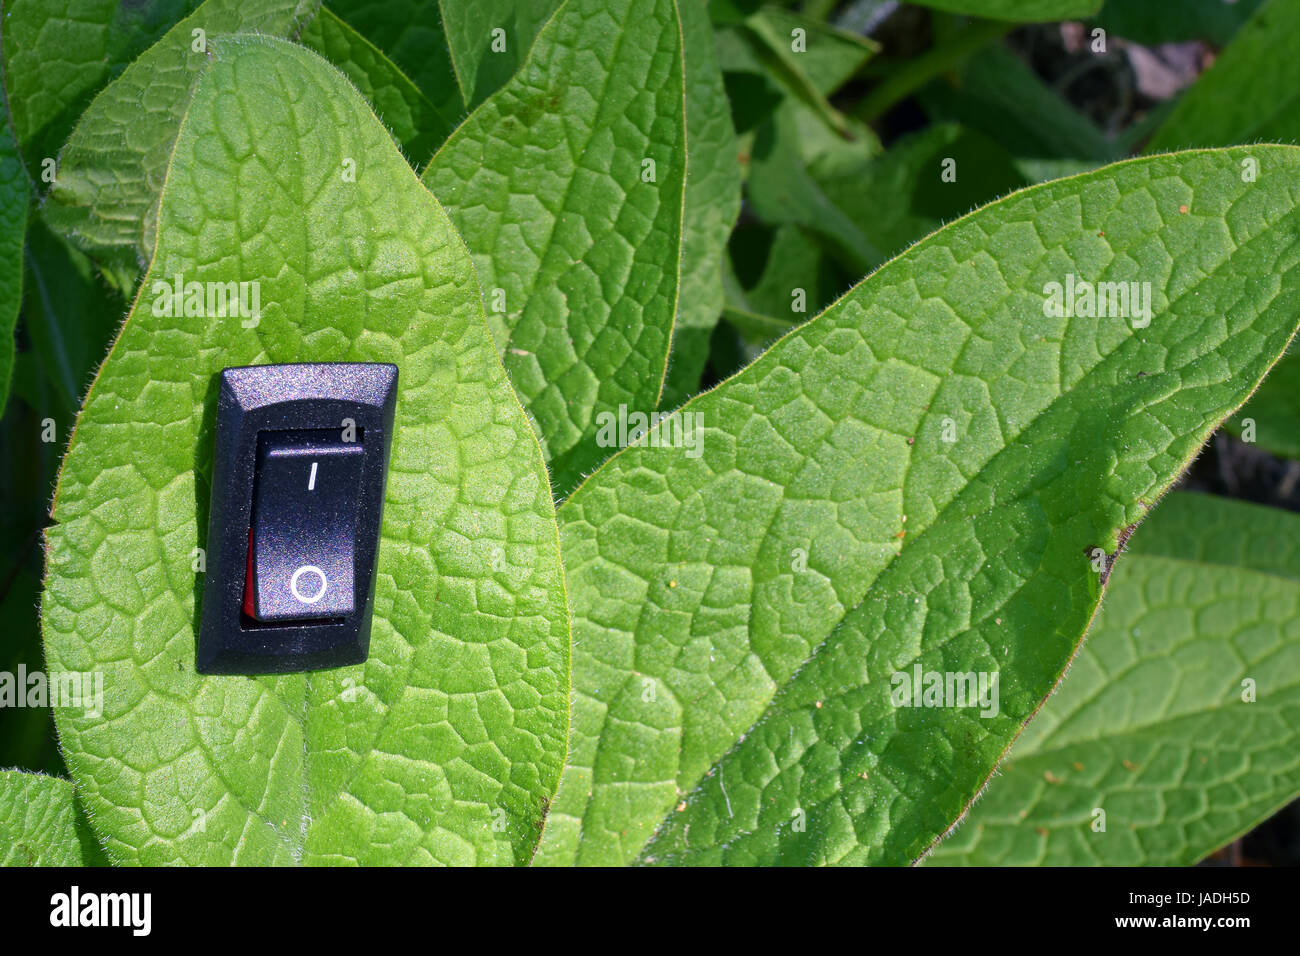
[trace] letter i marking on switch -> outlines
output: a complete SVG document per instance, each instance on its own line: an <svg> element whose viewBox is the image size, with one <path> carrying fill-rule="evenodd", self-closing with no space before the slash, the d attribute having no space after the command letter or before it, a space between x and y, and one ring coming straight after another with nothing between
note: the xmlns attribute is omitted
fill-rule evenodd
<svg viewBox="0 0 1300 956"><path fill-rule="evenodd" d="M313 492L316 479L317 469L317 461L312 462L307 489L308 490Z"/></svg>

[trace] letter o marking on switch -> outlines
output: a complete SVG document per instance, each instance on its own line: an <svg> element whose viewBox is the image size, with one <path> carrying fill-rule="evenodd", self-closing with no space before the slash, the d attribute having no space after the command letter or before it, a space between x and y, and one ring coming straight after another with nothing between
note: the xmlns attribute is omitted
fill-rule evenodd
<svg viewBox="0 0 1300 956"><path fill-rule="evenodd" d="M305 565L298 568L291 577L289 587L295 599L305 604L314 604L323 597L327 589L327 581L325 573L318 567L311 565ZM299 579L306 573L310 573L318 576L320 580L319 590L313 595L307 596L299 591Z"/></svg>

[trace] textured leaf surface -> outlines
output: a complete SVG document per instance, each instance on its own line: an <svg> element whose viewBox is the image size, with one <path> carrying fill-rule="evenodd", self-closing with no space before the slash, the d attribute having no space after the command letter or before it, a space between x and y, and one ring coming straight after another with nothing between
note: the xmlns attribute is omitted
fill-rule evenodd
<svg viewBox="0 0 1300 956"><path fill-rule="evenodd" d="M1300 37L1300 3L1265 3L1254 13L1208 71L1178 101L1174 110L1148 144L1148 152L1190 146L1213 146L1258 140L1294 143L1300 139L1300 59L1295 54ZM1240 435L1243 419L1255 421L1258 446L1283 457L1300 458L1300 362L1290 356L1283 359L1245 408L1227 424L1230 431Z"/></svg>
<svg viewBox="0 0 1300 956"><path fill-rule="evenodd" d="M389 128L409 159L420 163L441 144L459 119L459 112L444 114L378 49L358 32L327 9L322 9L301 32L300 42L324 56L351 80Z"/></svg>
<svg viewBox="0 0 1300 956"><path fill-rule="evenodd" d="M1067 664L1101 597L1092 549L1112 551L1220 421L1242 402L1291 339L1300 307L1300 149L1259 146L1273 172L1248 185L1238 175L1241 150L1206 151L1125 163L1015 193L941 230L883 267L819 317L780 340L753 365L678 411L702 416L702 455L642 443L616 455L567 500L559 512L574 623L571 753L538 856L545 862L906 862L916 859L962 812ZM1139 330L1124 319L1046 318L1043 286L1068 274L1096 280L1150 281L1155 318ZM967 708L892 707L891 676L920 664L926 671L997 672L1001 686L996 717ZM942 440L947 419L957 441Z"/></svg>
<svg viewBox="0 0 1300 956"><path fill-rule="evenodd" d="M78 122L60 157L56 180L44 209L44 216L57 230L73 238L83 249L133 256L146 264L153 253L157 203L180 122L199 72L208 56L194 30L202 30L208 38L223 33L253 32L286 37L304 24L319 6L319 0L208 0L174 27L97 96Z"/></svg>
<svg viewBox="0 0 1300 956"><path fill-rule="evenodd" d="M91 97L181 18L198 6L199 0L138 0L128 3L117 0L9 0L4 4L3 47L7 92L19 141L29 164L38 169L43 159L55 157Z"/></svg>
<svg viewBox="0 0 1300 956"><path fill-rule="evenodd" d="M1151 152L1195 146L1215 146L1257 141L1296 142L1300 137L1300 58L1296 55L1300 34L1300 4L1289 2L1269 2L1260 7L1209 69L1179 100L1170 116L1154 135L1146 148Z"/></svg>
<svg viewBox="0 0 1300 956"><path fill-rule="evenodd" d="M677 5L682 24L686 85L687 171L681 254L680 292L668 372L660 406L675 408L698 391L708 353L709 336L723 308L722 262L728 236L740 209L740 177L736 142L705 3L700 0L679 0Z"/></svg>
<svg viewBox="0 0 1300 956"><path fill-rule="evenodd" d="M79 866L97 862L93 842L78 818L71 781L64 779L14 770L0 771L0 866Z"/></svg>
<svg viewBox="0 0 1300 956"><path fill-rule="evenodd" d="M432 159L422 178L447 209L471 251L512 384L539 427L557 495L564 495L609 452L597 446L598 414L624 406L646 414L657 408L677 302L685 163L681 35L674 0L570 0L551 19L516 76L472 114ZM654 181L643 181L644 161L654 161Z"/></svg>
<svg viewBox="0 0 1300 956"><path fill-rule="evenodd" d="M158 251L132 313L86 400L57 491L42 616L49 668L104 673L103 717L62 709L55 713L68 764L115 861L147 863L484 863L528 859L564 757L568 691L568 627L553 508L539 449L507 381L485 322L471 263L445 215L399 155L386 131L346 80L314 54L282 41L248 37L217 39L186 115L160 206ZM200 677L193 672L197 581L191 563L206 522L216 375L225 366L326 359L394 362L401 372L379 557L370 656L364 666L280 678ZM254 329L237 319L155 316L151 283L178 275L194 281L259 281L262 315ZM344 156L359 157L355 183L340 175Z"/></svg>
<svg viewBox="0 0 1300 956"><path fill-rule="evenodd" d="M502 87L514 75L540 31L561 4L560 0L475 0L471 3L460 0L439 0L443 26L453 66L463 100L471 109Z"/></svg>
<svg viewBox="0 0 1300 956"><path fill-rule="evenodd" d="M1249 829L1300 792L1300 517L1286 512L1192 494L1175 494L1162 503L1131 539L1128 553L1118 564L1097 621L1061 687L1026 730L965 822L927 858L941 865L1190 865ZM1105 810L1105 832L1093 831L1095 809ZM1243 701L1243 681L1254 681L1254 701Z"/></svg>
<svg viewBox="0 0 1300 956"><path fill-rule="evenodd" d="M0 413L4 410L8 398L15 357L15 328L22 299L23 243L30 195L28 180L10 122L3 94L0 90Z"/></svg>

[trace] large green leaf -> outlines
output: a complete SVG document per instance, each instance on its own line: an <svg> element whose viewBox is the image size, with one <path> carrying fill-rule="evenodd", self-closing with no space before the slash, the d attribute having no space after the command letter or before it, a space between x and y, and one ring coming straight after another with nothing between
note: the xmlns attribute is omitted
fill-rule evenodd
<svg viewBox="0 0 1300 956"><path fill-rule="evenodd" d="M1063 685L1023 734L967 820L928 858L941 865L1188 865L1249 829L1300 792L1300 571L1300 517L1273 509L1191 494L1174 494L1135 534L1115 573L1097 621Z"/></svg>
<svg viewBox="0 0 1300 956"><path fill-rule="evenodd" d="M1215 146L1263 140L1293 142L1300 138L1300 56L1295 55L1300 37L1300 3L1272 1L1261 5L1211 67L1178 101L1173 111L1151 139L1147 148L1150 152L1196 146Z"/></svg>
<svg viewBox="0 0 1300 956"><path fill-rule="evenodd" d="M472 114L432 159L422 178L450 213L474 258L494 331L513 384L539 428L557 494L565 494L609 452L597 443L601 413L617 414L619 406L648 415L658 406L677 301L686 157L681 33L674 0L568 0L548 23L516 76Z"/></svg>
<svg viewBox="0 0 1300 956"><path fill-rule="evenodd" d="M0 775L0 866L77 866L102 864L102 857L83 819L79 816L72 785L68 780L14 770L1 770Z"/></svg>
<svg viewBox="0 0 1300 956"><path fill-rule="evenodd" d="M83 249L147 263L154 251L157 204L178 130L195 81L207 59L203 40L221 33L254 32L287 37L309 20L320 0L206 0L193 14L176 24L164 37L134 62L90 103L60 155L57 176L43 215L56 229L74 239Z"/></svg>
<svg viewBox="0 0 1300 956"><path fill-rule="evenodd" d="M23 259L23 243L30 195L28 178L15 139L2 89L0 89L0 414L4 409L8 398L16 351L14 334L22 297Z"/></svg>
<svg viewBox="0 0 1300 956"><path fill-rule="evenodd" d="M539 448L505 376L484 319L473 267L445 214L413 175L385 130L349 83L315 54L282 41L252 37L215 38L185 115L159 208L158 249L131 315L85 402L56 493L42 614L48 666L55 671L100 671L105 679L102 716L62 707L55 714L68 765L114 860L139 863L510 862L529 858L562 764L566 732L569 632L553 507ZM196 591L193 550L204 543L216 376L227 365L328 359L394 362L401 373L380 549L369 660L365 665L324 672L252 679L195 675ZM260 320L157 316L153 282L260 282ZM346 158L356 158L355 182L346 173Z"/></svg>
<svg viewBox="0 0 1300 956"><path fill-rule="evenodd" d="M713 35L703 0L679 0L685 58L687 151L688 158L681 252L680 292L668 372L660 406L674 408L697 392L708 355L709 336L723 308L722 262L727 240L740 209L740 177L735 136L729 113L727 98L715 53Z"/></svg>
<svg viewBox="0 0 1300 956"><path fill-rule="evenodd" d="M7 92L18 138L31 167L38 170L45 159L53 159L91 97L174 24L197 6L199 0L70 0L9 0L4 4L3 53Z"/></svg>
<svg viewBox="0 0 1300 956"><path fill-rule="evenodd" d="M1128 162L1014 193L942 229L887 264L816 319L787 335L744 371L688 404L586 481L559 510L574 625L574 700L569 758L538 855L545 862L908 862L920 856L977 795L1000 756L1064 671L1101 597L1096 549L1114 553L1124 535L1283 352L1300 314L1300 217L1295 186L1300 148L1254 147L1268 172L1250 184L1238 175L1244 150L1205 151ZM1150 281L1152 320L1045 315L1047 285L1073 274L1087 281ZM996 716L965 708L894 707L893 676L923 670L996 674L1001 684ZM686 432L690 413L699 442L664 442Z"/></svg>
<svg viewBox="0 0 1300 956"><path fill-rule="evenodd" d="M203 37L228 32L254 32L277 36L295 36L331 61L354 82L412 160L425 157L444 140L461 116L460 100L439 105L430 99L364 36L329 10L319 10L319 0L255 0L241 4L231 0L207 0L97 97L78 124L60 160L59 174L44 216L60 231L108 262L136 259L141 265L151 256L157 199L166 173L166 161L194 80L204 58Z"/></svg>
<svg viewBox="0 0 1300 956"><path fill-rule="evenodd" d="M438 0L447 45L463 101L472 109L502 87L515 73L539 33L560 5L561 0L475 0L471 3L460 0Z"/></svg>
<svg viewBox="0 0 1300 956"><path fill-rule="evenodd" d="M299 36L300 42L319 53L347 75L388 126L408 157L414 161L422 161L442 143L460 119L459 111L442 111L419 90L409 78L367 39L328 9L321 9Z"/></svg>

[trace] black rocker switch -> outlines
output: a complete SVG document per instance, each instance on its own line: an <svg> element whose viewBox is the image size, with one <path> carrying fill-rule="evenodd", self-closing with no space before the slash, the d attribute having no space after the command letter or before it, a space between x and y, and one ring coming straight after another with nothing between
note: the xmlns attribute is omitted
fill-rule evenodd
<svg viewBox="0 0 1300 956"><path fill-rule="evenodd" d="M196 669L205 674L270 674L335 667L364 662L368 653L371 610L386 471L394 420L397 368L388 364L324 363L228 368L221 373L206 555L207 561Z"/></svg>

